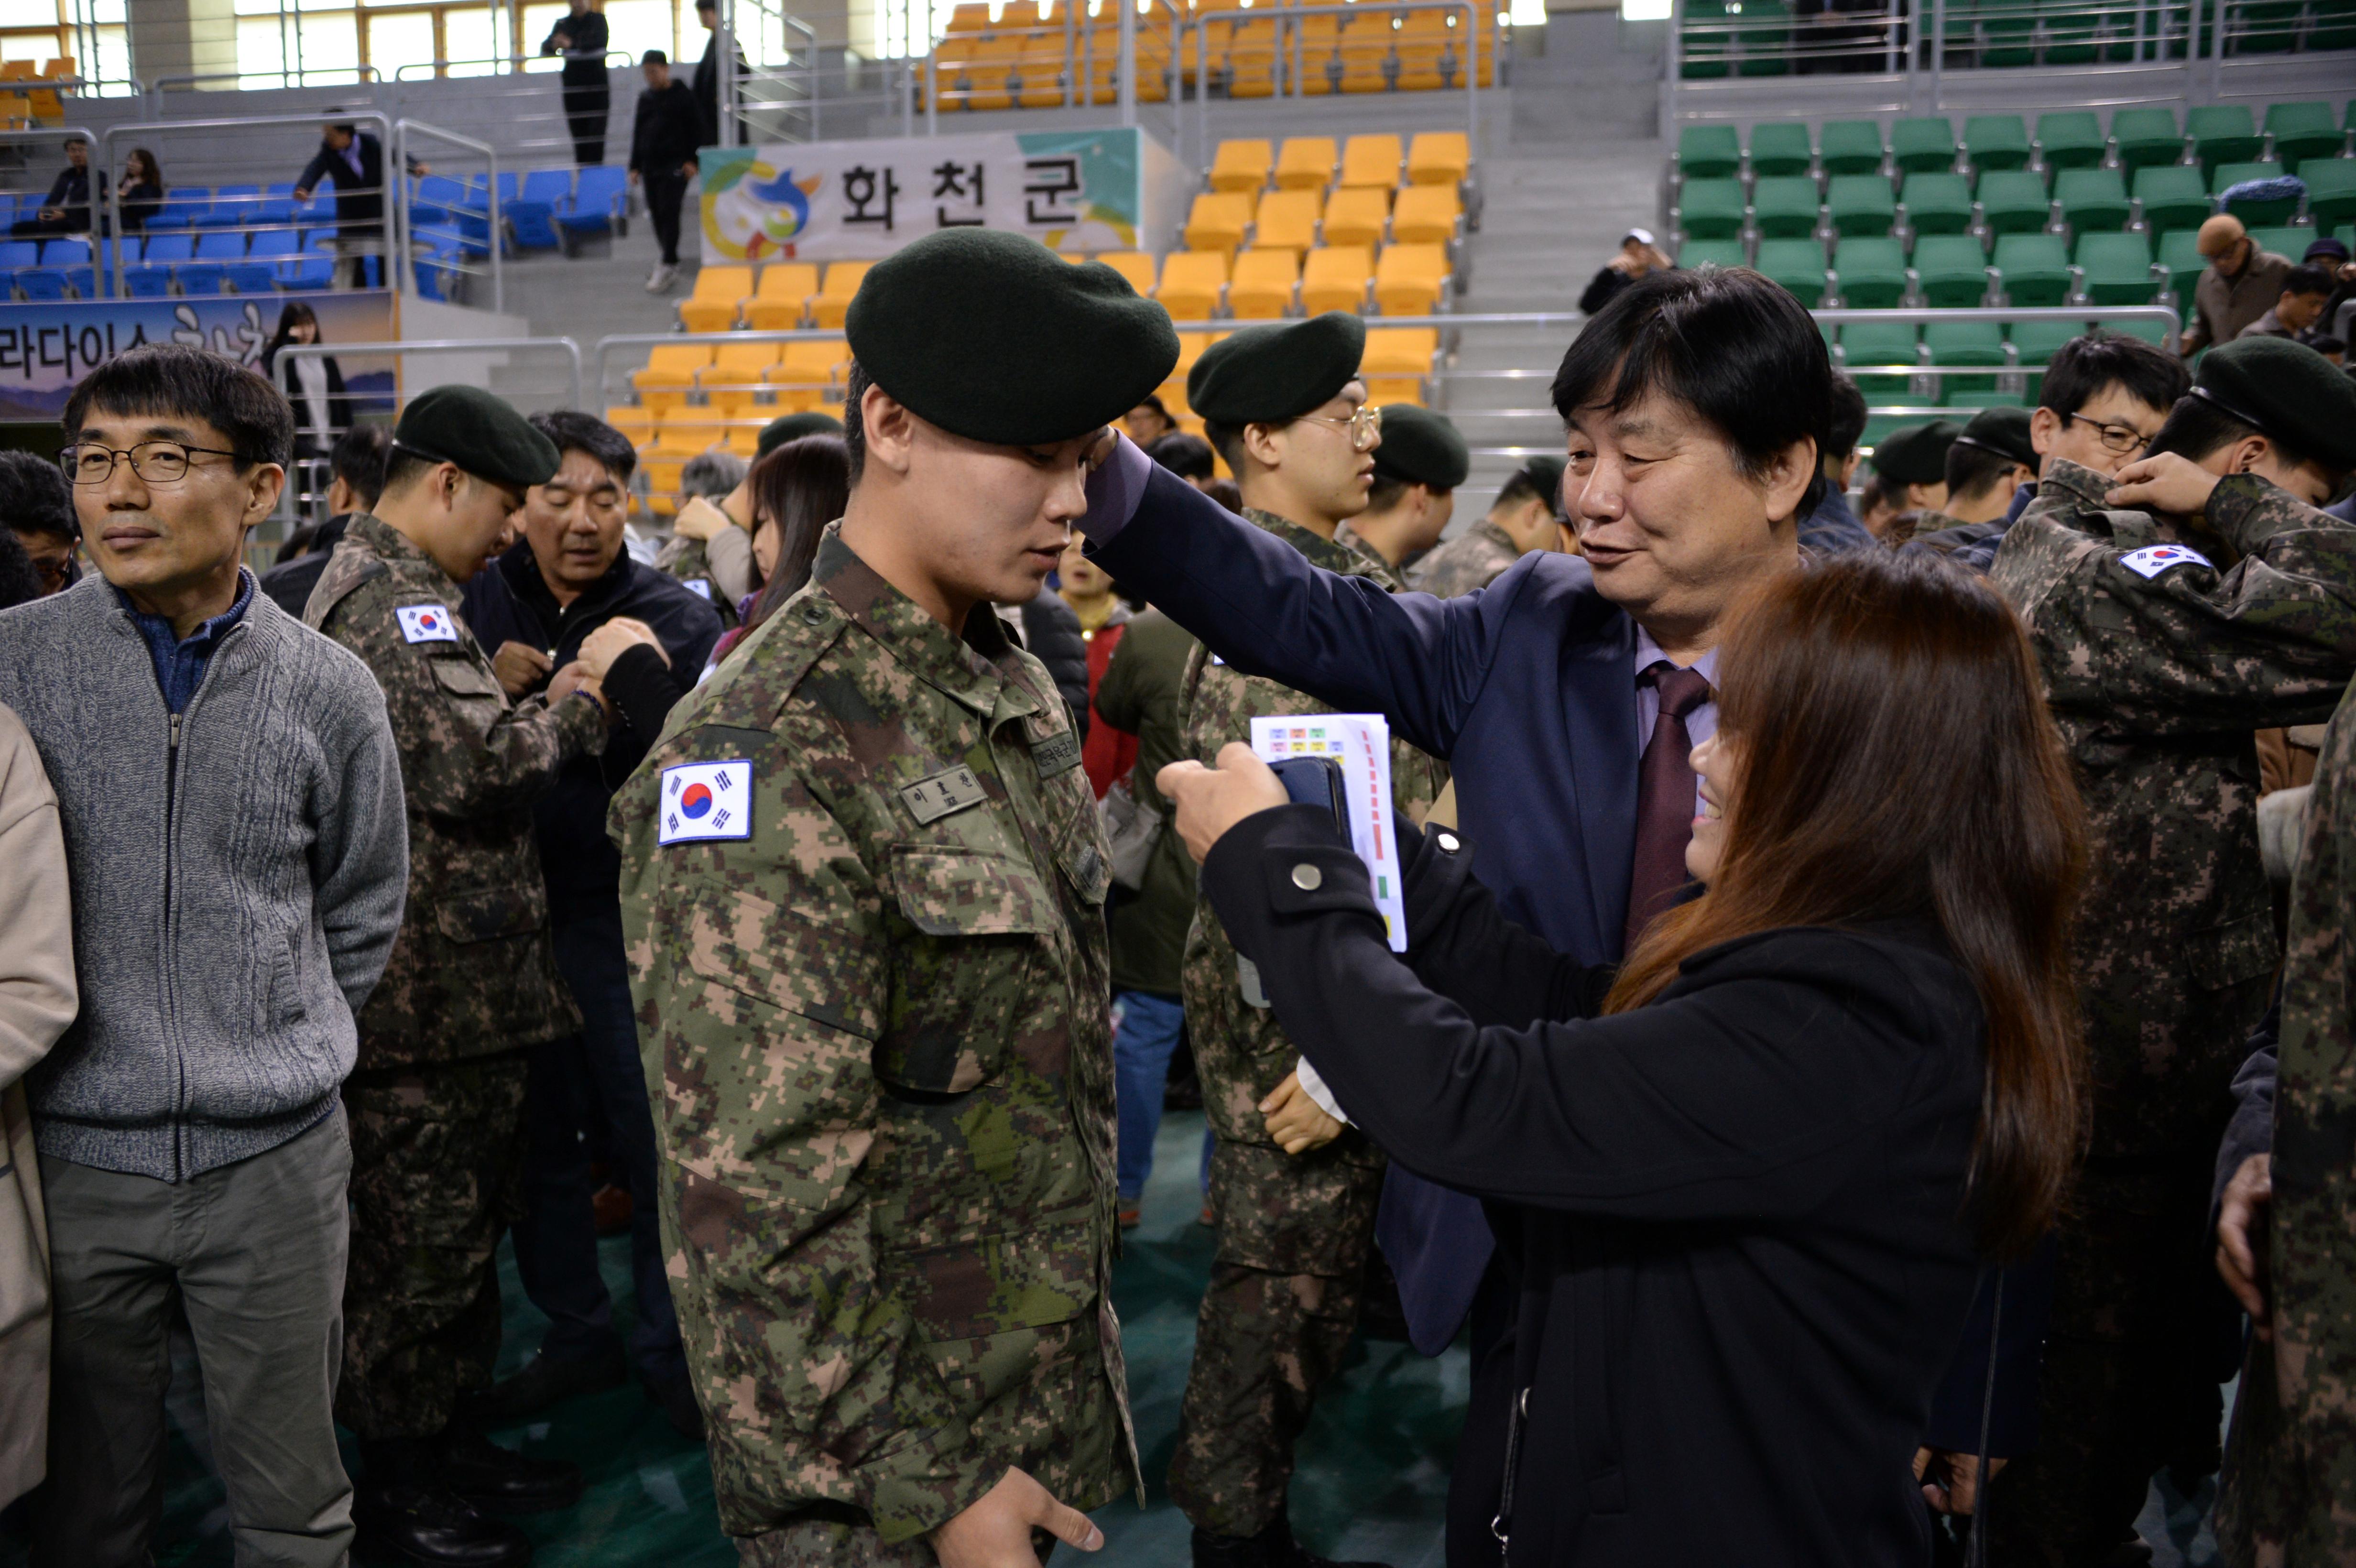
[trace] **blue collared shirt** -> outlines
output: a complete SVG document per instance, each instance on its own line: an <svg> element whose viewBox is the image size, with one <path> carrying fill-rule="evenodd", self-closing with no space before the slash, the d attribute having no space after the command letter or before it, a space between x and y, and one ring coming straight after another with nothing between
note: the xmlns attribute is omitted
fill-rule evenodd
<svg viewBox="0 0 2356 1568"><path fill-rule="evenodd" d="M252 572L240 567L238 596L228 610L201 623L186 639L176 638L170 620L138 610L118 587L116 592L147 645L161 692L170 714L182 714L202 681L209 661L223 636L244 616L254 596L256 581Z"/></svg>

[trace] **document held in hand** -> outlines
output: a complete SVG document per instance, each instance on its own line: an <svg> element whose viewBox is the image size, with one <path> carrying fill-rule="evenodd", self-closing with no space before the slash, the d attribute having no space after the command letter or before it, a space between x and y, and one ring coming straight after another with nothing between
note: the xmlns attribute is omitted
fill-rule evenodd
<svg viewBox="0 0 2356 1568"><path fill-rule="evenodd" d="M1385 921L1388 945L1395 952L1406 952L1408 944L1397 845L1392 818L1390 764L1387 720L1377 714L1327 714L1305 717L1255 717L1251 721L1251 743L1255 753L1269 763L1296 758L1326 758L1340 765L1350 812L1353 848L1368 868L1377 907Z"/></svg>

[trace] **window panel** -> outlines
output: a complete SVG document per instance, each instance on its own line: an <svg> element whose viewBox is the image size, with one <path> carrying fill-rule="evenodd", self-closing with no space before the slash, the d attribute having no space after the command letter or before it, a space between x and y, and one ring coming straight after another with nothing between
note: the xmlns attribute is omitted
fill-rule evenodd
<svg viewBox="0 0 2356 1568"><path fill-rule="evenodd" d="M371 14L368 19L369 60L380 80L430 80L434 55L434 17L430 10Z"/></svg>
<svg viewBox="0 0 2356 1568"><path fill-rule="evenodd" d="M302 17L297 45L301 82L309 86L358 80L359 56L357 26L354 12L348 11L307 15Z"/></svg>
<svg viewBox="0 0 2356 1568"><path fill-rule="evenodd" d="M674 9L669 0L610 0L605 10L609 27L610 49L626 52L634 62L648 49L662 49L668 57L675 48Z"/></svg>
<svg viewBox="0 0 2356 1568"><path fill-rule="evenodd" d="M487 7L450 8L444 12L444 58L453 62L446 73L452 77L494 74L499 68L495 59L504 52L495 37L492 11Z"/></svg>
<svg viewBox="0 0 2356 1568"><path fill-rule="evenodd" d="M284 86L280 75L284 59L279 20L274 15L267 17L241 17L237 29L237 57L241 89L256 90Z"/></svg>

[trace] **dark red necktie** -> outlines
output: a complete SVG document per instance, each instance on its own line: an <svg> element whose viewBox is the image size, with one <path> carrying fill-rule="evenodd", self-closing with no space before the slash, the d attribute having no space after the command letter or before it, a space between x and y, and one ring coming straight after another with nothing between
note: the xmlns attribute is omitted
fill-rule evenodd
<svg viewBox="0 0 2356 1568"><path fill-rule="evenodd" d="M1709 699L1708 680L1696 669L1679 668L1662 660L1648 672L1659 699L1658 713L1640 760L1635 848L1622 951L1633 950L1643 930L1670 904L1678 891L1689 879L1684 861L1695 812L1697 780L1689 758L1693 744L1685 720L1688 714Z"/></svg>

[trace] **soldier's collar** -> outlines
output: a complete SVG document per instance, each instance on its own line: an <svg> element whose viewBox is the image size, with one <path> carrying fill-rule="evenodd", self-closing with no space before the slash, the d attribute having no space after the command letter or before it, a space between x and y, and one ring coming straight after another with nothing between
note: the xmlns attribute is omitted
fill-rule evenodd
<svg viewBox="0 0 2356 1568"><path fill-rule="evenodd" d="M832 524L823 535L812 563L811 582L838 604L847 617L918 677L986 716L997 709L1006 679L997 662L1007 656L1011 647L991 605L980 603L969 614L962 636L955 635L877 572L841 540L838 527Z"/></svg>
<svg viewBox="0 0 2356 1568"><path fill-rule="evenodd" d="M1388 570L1370 550L1355 549L1335 540L1325 539L1290 518L1264 509L1247 506L1244 519L1291 545L1314 565L1341 574L1376 575Z"/></svg>
<svg viewBox="0 0 2356 1568"><path fill-rule="evenodd" d="M454 592L464 587L449 577L440 565L410 538L370 512L353 513L346 536L362 539L371 552L390 566L422 569L444 581Z"/></svg>
<svg viewBox="0 0 2356 1568"><path fill-rule="evenodd" d="M2039 480L2038 501L2055 500L2054 491L2066 492L2091 508L2106 509L2105 497L2112 483L2109 477L2069 460L2056 457L2050 460Z"/></svg>

